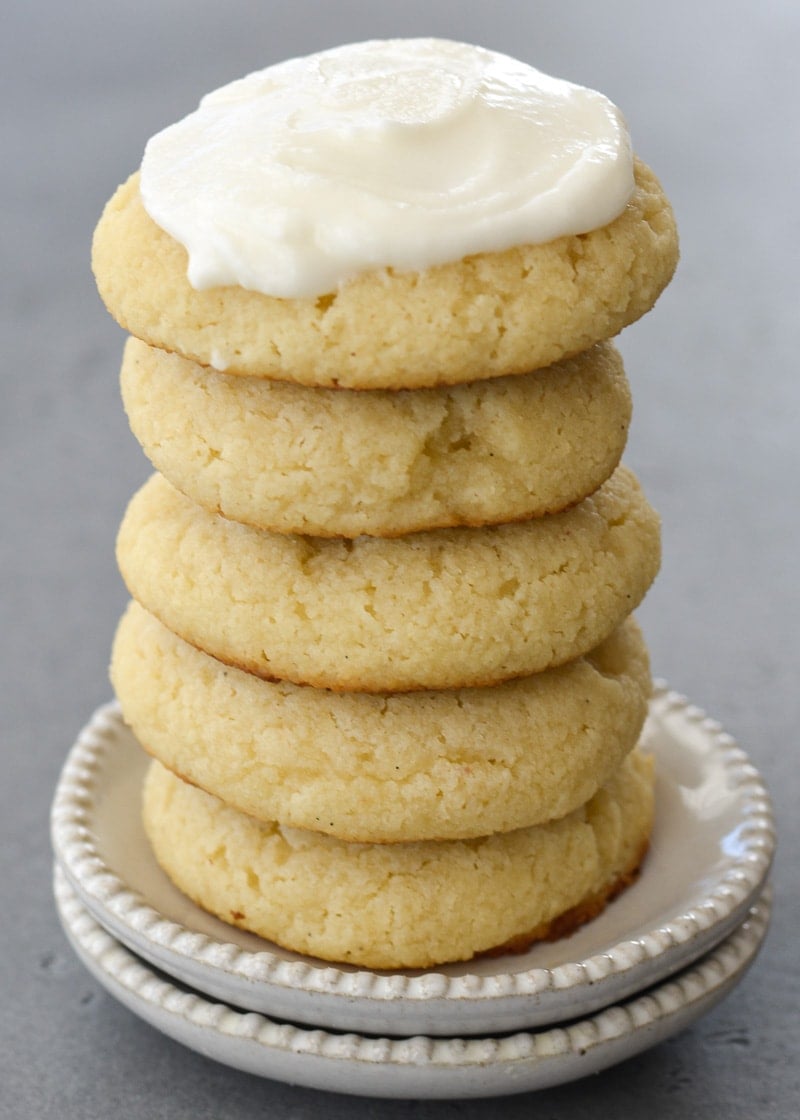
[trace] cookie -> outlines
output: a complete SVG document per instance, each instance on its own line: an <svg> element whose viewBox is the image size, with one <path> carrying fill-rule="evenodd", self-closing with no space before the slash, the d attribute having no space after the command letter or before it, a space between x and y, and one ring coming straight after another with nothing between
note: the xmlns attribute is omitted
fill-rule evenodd
<svg viewBox="0 0 800 1120"><path fill-rule="evenodd" d="M394 536L430 528L509 522L562 510L596 490L616 468L625 445L631 413L630 394L619 355L609 342L542 371L449 388L405 392L329 390L223 375L130 338L126 346L121 375L122 394L131 427L153 465L192 500L231 519L269 530L329 536Z"/></svg>
<svg viewBox="0 0 800 1120"><path fill-rule="evenodd" d="M659 566L659 522L630 471L621 466L596 493L566 512L511 525L433 530L393 539L359 537L353 541L268 533L212 515L183 496L157 474L131 500L120 530L116 555L130 594L175 633L219 659L264 677L342 690L397 691L486 685L539 671L578 657L599 644L638 606Z"/></svg>
<svg viewBox="0 0 800 1120"><path fill-rule="evenodd" d="M635 750L591 801L557 822L471 840L382 845L352 844L315 833L257 821L182 781L157 762L151 763L144 789L144 825L159 864L180 889L202 907L229 922L297 952L371 968L429 967L508 947L520 950L535 940L563 934L600 911L608 898L634 877L645 852L651 829L653 802L651 758Z"/></svg>
<svg viewBox="0 0 800 1120"><path fill-rule="evenodd" d="M137 173L118 189L106 207L93 238L93 266L100 294L114 318L135 336L149 343L226 372L328 387L399 389L451 384L522 373L551 364L609 338L648 311L670 279L677 262L677 236L671 208L654 174L638 161L635 193L622 214L609 224L591 232L493 253L480 254L418 272L397 272L390 269L362 274L322 297L284 300L234 286L197 290L187 282L187 251L149 218L140 201Z"/></svg>
<svg viewBox="0 0 800 1120"><path fill-rule="evenodd" d="M219 662L184 642L136 604L130 606L118 627L112 659L112 680L126 720L145 749L177 774L243 812L265 820L327 833L342 839L379 842L471 837L524 827L562 817L588 800L635 746L645 718L650 687L647 652L636 623L630 619L595 650L567 665L489 689L390 694L340 693L260 679Z"/></svg>

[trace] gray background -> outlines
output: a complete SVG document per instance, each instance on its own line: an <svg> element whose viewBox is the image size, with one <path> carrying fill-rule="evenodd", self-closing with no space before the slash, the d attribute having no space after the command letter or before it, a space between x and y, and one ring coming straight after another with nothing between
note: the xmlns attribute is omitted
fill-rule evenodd
<svg viewBox="0 0 800 1120"><path fill-rule="evenodd" d="M488 5L430 0L277 4L198 0L81 1L59 4L36 0L5 7L1 62L3 274L0 421L2 509L2 784L3 951L0 957L0 1116L17 1118L204 1117L486 1117L631 1115L723 1117L794 1117L798 1106L798 999L797 654L797 415L798 136L795 61L800 40L797 4L766 0L755 3L549 0ZM213 1064L161 1037L107 997L75 961L58 928L49 893L48 803L63 756L91 710L110 695L106 672L110 636L126 597L114 567L113 538L124 503L149 470L126 428L116 383L122 336L95 296L87 262L91 230L108 195L138 162L147 136L192 109L202 93L253 68L350 39L392 35L434 34L480 42L607 92L628 115L637 149L662 177L681 226L683 258L676 280L650 317L624 334L623 345L636 404L628 461L638 470L664 521L664 569L642 612L657 672L724 722L765 772L777 800L782 842L775 872L777 913L767 947L752 972L727 1002L682 1036L590 1081L507 1101L456 1103L359 1101L262 1081Z"/></svg>

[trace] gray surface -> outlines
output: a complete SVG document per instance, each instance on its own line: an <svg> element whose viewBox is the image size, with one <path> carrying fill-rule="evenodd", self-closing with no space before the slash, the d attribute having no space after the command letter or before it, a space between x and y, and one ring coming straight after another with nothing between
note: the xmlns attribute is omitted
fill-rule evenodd
<svg viewBox="0 0 800 1120"><path fill-rule="evenodd" d="M7 9L1 43L3 278L0 423L2 510L2 780L3 954L0 960L0 1116L107 1120L114 1110L129 1118L382 1117L597 1116L791 1117L798 1111L797 1015L798 839L797 695L798 417L800 381L795 367L798 263L796 50L800 44L798 6L790 2L652 4L571 0L484 4L407 0L396 8L367 2L264 4L175 0L34 2ZM98 303L88 270L88 241L103 201L138 162L146 136L190 109L203 91L270 61L351 39L422 32L479 41L608 92L627 112L638 150L657 168L675 205L682 232L683 261L675 283L652 314L622 340L637 404L628 461L639 471L664 520L665 568L642 613L657 670L726 724L766 774L778 804L781 833L774 926L762 958L732 997L694 1028L659 1048L591 1080L530 1097L467 1104L358 1101L257 1080L214 1065L158 1035L108 998L78 965L60 933L49 897L48 803L62 758L91 709L109 695L106 672L110 636L126 597L113 565L113 537L125 500L148 471L126 428L115 382L122 336Z"/></svg>

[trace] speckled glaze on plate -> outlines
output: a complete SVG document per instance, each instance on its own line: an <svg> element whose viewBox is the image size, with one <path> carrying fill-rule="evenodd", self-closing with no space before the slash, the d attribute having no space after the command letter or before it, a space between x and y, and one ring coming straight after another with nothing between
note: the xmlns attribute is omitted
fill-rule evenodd
<svg viewBox="0 0 800 1120"><path fill-rule="evenodd" d="M364 1096L403 1098L467 1098L505 1095L550 1087L603 1070L666 1039L709 1010L735 986L752 963L766 935L772 895L768 887L740 927L701 960L645 994L564 1026L486 1038L368 1037L303 1028L210 1001L156 973L96 923L69 886L62 870L56 865L55 896L64 929L79 958L109 993L155 1028L205 1056L250 1073L308 1087Z"/></svg>
<svg viewBox="0 0 800 1120"><path fill-rule="evenodd" d="M770 801L759 775L727 733L683 699L662 686L656 689L642 743L657 755L657 822L641 879L592 922L562 941L535 946L526 953L471 961L424 972L379 973L331 965L287 951L223 923L195 906L170 883L153 858L140 822L140 788L147 760L113 704L98 710L73 747L59 782L51 815L55 854L81 901L104 928L152 965L211 997L280 1018L329 1028L391 1034L466 1035L527 1028L582 1016L619 1001L686 966L727 936L741 921L765 882L775 845Z"/></svg>

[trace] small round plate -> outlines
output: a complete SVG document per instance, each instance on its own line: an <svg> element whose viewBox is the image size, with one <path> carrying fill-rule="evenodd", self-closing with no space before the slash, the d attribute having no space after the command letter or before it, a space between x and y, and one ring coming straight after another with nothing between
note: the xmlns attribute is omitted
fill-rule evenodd
<svg viewBox="0 0 800 1120"><path fill-rule="evenodd" d="M109 993L152 1026L192 1049L234 1068L296 1085L358 1095L400 1098L466 1098L505 1095L551 1087L603 1070L666 1039L709 1010L733 988L751 965L766 935L772 892L767 888L742 925L699 962L643 995L566 1026L488 1038L379 1038L306 1029L214 1003L155 972L97 924L78 899L57 864L55 878L56 901L64 929L79 958Z"/></svg>
<svg viewBox="0 0 800 1120"><path fill-rule="evenodd" d="M280 1018L329 1028L398 1035L471 1035L534 1027L586 1015L624 999L686 966L725 938L741 921L764 884L775 846L770 801L760 777L728 734L680 697L659 686L654 696L642 744L657 755L656 826L642 876L599 917L560 942L537 944L526 953L474 960L422 972L381 973L331 965L292 953L221 922L197 907L173 886L154 859L140 822L140 789L148 761L113 704L98 710L70 753L57 788L51 819L55 856L84 905L107 931L157 968L215 999Z"/></svg>

